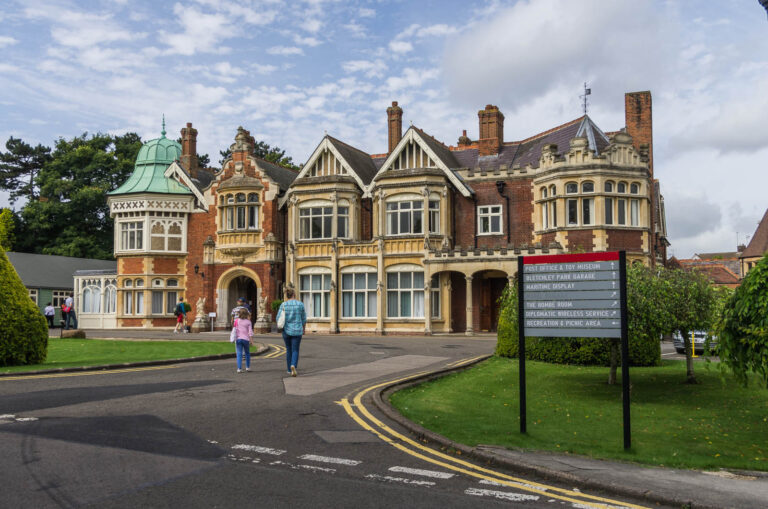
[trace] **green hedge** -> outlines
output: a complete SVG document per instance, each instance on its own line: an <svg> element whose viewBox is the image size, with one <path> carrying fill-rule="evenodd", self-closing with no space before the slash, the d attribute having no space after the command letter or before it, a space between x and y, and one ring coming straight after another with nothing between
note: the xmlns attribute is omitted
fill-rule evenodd
<svg viewBox="0 0 768 509"><path fill-rule="evenodd" d="M526 338L526 359L559 364L591 365L610 366L610 339L598 338ZM499 356L516 358L518 354L517 301L516 293L508 288L501 300L501 308L498 326L498 338L496 352ZM646 337L634 337L630 335L629 341L630 351L630 365L639 366L652 366L661 364L661 348L659 339L652 340Z"/></svg>
<svg viewBox="0 0 768 509"><path fill-rule="evenodd" d="M0 250L0 366L35 364L43 363L47 354L48 328L46 320L38 308L30 298L27 291L4 251Z"/></svg>

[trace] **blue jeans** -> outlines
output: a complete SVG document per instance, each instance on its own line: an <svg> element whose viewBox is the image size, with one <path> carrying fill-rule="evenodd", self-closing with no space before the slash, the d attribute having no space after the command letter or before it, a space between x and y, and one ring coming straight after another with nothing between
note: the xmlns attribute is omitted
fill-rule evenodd
<svg viewBox="0 0 768 509"><path fill-rule="evenodd" d="M290 366L298 367L299 352L300 344L302 337L301 335L292 336L286 334L284 330L282 334L286 348L286 354L287 370L290 371Z"/></svg>
<svg viewBox="0 0 768 509"><path fill-rule="evenodd" d="M67 313L66 312L65 325L65 329L69 330L70 326L70 320L72 320L72 324L74 329L78 328L76 315L74 310L72 310Z"/></svg>
<svg viewBox="0 0 768 509"><path fill-rule="evenodd" d="M242 360L244 355L245 357L246 368L250 368L251 355L250 354L250 344L248 340L241 339L237 339L236 342L237 366L238 371L242 369Z"/></svg>

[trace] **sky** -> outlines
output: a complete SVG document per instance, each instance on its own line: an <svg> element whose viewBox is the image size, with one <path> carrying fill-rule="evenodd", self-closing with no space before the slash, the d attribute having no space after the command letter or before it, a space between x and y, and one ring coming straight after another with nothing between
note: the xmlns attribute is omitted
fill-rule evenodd
<svg viewBox="0 0 768 509"><path fill-rule="evenodd" d="M273 0L188 0L182 3L135 0L89 1L5 0L0 7L0 145L12 136L51 147L59 137L70 138L86 132L139 133L145 141L159 136L163 114L171 138L189 121L198 129L198 153L208 153L215 164L242 124L257 139L282 148L299 163L304 163L326 132L371 154L387 151L386 108L395 99L403 109L404 128L413 123L447 144L454 144L464 128L474 140L478 135L477 112L487 104L497 105L505 115L505 141L520 140L582 116L581 95L585 81L590 88L588 115L606 132L624 127L623 94L630 91L651 90L653 101L655 173L665 198L670 254L684 259L700 252L734 251L737 243L747 243L768 205L768 18L757 0L686 1L586 0L453 1ZM0 206L8 206L8 195L0 193Z"/></svg>

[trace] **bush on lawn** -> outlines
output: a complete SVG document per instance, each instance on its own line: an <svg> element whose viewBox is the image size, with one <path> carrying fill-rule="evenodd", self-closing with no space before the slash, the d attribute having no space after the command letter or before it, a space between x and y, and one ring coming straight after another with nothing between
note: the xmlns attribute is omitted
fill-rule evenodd
<svg viewBox="0 0 768 509"><path fill-rule="evenodd" d="M526 359L561 364L610 366L610 358L611 340L602 338L530 338L526 338ZM513 358L518 356L518 332L517 309L518 304L516 287L507 287L501 299L496 355ZM660 364L661 352L659 336L634 332L630 323L629 353L631 366L651 366Z"/></svg>
<svg viewBox="0 0 768 509"><path fill-rule="evenodd" d="M0 366L35 364L44 362L47 354L48 330L46 320L38 308L30 298L27 291L4 251L0 252Z"/></svg>

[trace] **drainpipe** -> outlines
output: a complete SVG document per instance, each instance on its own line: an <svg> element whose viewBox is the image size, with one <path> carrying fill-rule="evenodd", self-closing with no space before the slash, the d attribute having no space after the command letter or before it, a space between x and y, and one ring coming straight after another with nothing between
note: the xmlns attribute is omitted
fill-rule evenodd
<svg viewBox="0 0 768 509"><path fill-rule="evenodd" d="M474 207L473 211L474 233L474 249L476 250L478 246L477 245L478 230L477 217L477 199L476 195L473 195L473 207Z"/></svg>
<svg viewBox="0 0 768 509"><path fill-rule="evenodd" d="M505 212L507 231L507 244L510 244L510 238L511 233L510 224L510 202L509 197L504 195L503 193L505 185L505 181L496 181L496 185L499 195L505 198L507 207Z"/></svg>

